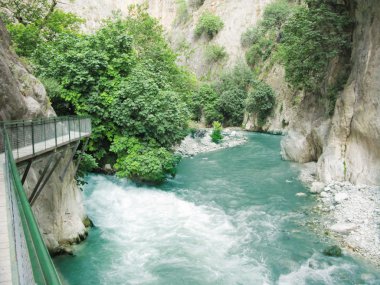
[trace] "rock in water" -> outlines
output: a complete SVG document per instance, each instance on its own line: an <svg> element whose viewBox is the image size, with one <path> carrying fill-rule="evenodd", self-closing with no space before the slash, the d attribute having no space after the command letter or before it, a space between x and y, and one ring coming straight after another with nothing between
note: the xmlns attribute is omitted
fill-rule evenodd
<svg viewBox="0 0 380 285"><path fill-rule="evenodd" d="M327 256L339 257L342 256L342 252L341 248L335 245L334 246L330 246L325 249L324 248L323 254Z"/></svg>

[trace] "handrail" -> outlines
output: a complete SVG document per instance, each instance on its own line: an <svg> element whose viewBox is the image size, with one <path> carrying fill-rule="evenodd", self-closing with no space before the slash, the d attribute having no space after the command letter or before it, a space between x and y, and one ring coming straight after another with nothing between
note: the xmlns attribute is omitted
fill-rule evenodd
<svg viewBox="0 0 380 285"><path fill-rule="evenodd" d="M52 285L60 285L61 282L42 237L21 181L15 160L21 161L27 157L38 155L84 137L88 137L91 133L91 121L89 117L67 116L65 117L54 117L31 120L7 121L0 122L0 152L5 152L7 190L15 206L9 211L15 211L18 218L19 228L22 234L25 245L15 253L19 252L27 254L29 262L28 270L29 276L33 279L35 284ZM23 270L18 268L19 259L16 264L16 270L21 278Z"/></svg>
<svg viewBox="0 0 380 285"><path fill-rule="evenodd" d="M6 126L10 125L14 125L22 123L28 123L41 122L56 121L54 120L62 121L68 119L84 119L88 119L91 117L86 115L78 116L68 115L66 116L61 116L57 117L55 116L38 118L32 119L12 120L0 121L0 125L6 125Z"/></svg>
<svg viewBox="0 0 380 285"><path fill-rule="evenodd" d="M7 168L10 172L10 176L14 185L15 194L22 223L29 255L31 261L33 274L36 284L60 285L61 283L59 277L43 240L36 221L33 214L32 210L25 193L20 179L15 161L12 153L9 139L5 130L3 133L5 145L5 151L7 164Z"/></svg>

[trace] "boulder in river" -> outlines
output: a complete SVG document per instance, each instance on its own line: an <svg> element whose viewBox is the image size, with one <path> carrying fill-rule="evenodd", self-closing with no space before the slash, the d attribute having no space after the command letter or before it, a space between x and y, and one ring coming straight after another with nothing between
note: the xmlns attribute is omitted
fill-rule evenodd
<svg viewBox="0 0 380 285"><path fill-rule="evenodd" d="M342 252L341 248L335 245L334 246L330 246L324 249L323 254L327 256L339 257L342 256Z"/></svg>

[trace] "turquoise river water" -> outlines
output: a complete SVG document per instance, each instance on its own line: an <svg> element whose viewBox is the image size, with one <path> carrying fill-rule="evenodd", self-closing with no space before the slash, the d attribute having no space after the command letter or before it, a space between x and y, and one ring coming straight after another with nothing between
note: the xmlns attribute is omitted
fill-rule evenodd
<svg viewBox="0 0 380 285"><path fill-rule="evenodd" d="M86 284L147 284L178 285L216 284L220 285L289 284L380 284L380 270L345 252L343 258L327 257L321 253L326 246L334 244L332 240L317 234L308 225L316 218L310 210L315 202L314 196L296 197L297 192L308 192L297 179L298 172L297 165L280 159L280 137L262 134L249 134L249 142L242 146L183 159L179 165L177 177L158 187L139 187L132 183L112 177L100 175L90 175L84 191L86 208L96 227L91 230L87 241L75 247L75 256L56 257L55 263L65 282L72 285Z"/></svg>

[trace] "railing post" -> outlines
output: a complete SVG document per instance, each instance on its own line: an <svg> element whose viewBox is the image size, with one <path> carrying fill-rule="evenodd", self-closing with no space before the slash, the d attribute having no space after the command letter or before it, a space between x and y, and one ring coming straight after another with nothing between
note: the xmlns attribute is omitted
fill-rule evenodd
<svg viewBox="0 0 380 285"><path fill-rule="evenodd" d="M34 138L34 124L32 120L31 125L32 139L32 146L33 156L35 153Z"/></svg>
<svg viewBox="0 0 380 285"><path fill-rule="evenodd" d="M57 148L57 126L56 117L54 117L54 125L55 139L55 145Z"/></svg>
<svg viewBox="0 0 380 285"><path fill-rule="evenodd" d="M69 136L69 141L71 142L70 127L70 117L67 118L68 122L68 126Z"/></svg>
<svg viewBox="0 0 380 285"><path fill-rule="evenodd" d="M79 132L79 139L81 136L81 120L79 116L78 118Z"/></svg>
<svg viewBox="0 0 380 285"><path fill-rule="evenodd" d="M16 123L16 142L17 154L17 158L19 158L19 143L18 128L18 123Z"/></svg>

